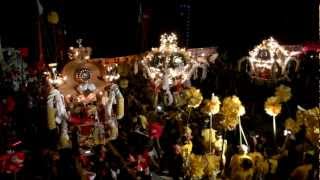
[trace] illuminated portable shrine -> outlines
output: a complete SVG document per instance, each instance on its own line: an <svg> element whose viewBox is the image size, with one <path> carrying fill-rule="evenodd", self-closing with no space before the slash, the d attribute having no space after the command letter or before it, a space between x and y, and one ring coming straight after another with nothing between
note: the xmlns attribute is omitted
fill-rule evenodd
<svg viewBox="0 0 320 180"><path fill-rule="evenodd" d="M271 37L269 39L263 40L261 44L257 45L253 50L249 51L249 56L241 59L238 63L238 68L240 72L244 62L248 63L248 68L245 69L253 80L261 81L266 82L276 82L280 80L290 80L289 73L291 66L294 66L293 71L296 72L299 67L299 61L295 56L301 53L298 51L291 51L286 49L285 46L281 46L276 40Z"/></svg>

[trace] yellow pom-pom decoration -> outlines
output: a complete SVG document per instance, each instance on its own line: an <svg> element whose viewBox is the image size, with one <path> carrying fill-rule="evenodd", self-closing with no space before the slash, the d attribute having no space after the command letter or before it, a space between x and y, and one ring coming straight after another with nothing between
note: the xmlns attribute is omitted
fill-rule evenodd
<svg viewBox="0 0 320 180"><path fill-rule="evenodd" d="M306 128L306 133L305 135L308 140L313 144L318 147L320 147L320 129L318 127L315 127L311 128Z"/></svg>
<svg viewBox="0 0 320 180"><path fill-rule="evenodd" d="M124 100L123 96L118 96L117 99L117 108L116 115L117 119L122 119L124 115Z"/></svg>
<svg viewBox="0 0 320 180"><path fill-rule="evenodd" d="M46 18L48 18L48 22L51 24L58 24L59 20L59 16L57 12L56 11L52 11L48 13L48 17Z"/></svg>
<svg viewBox="0 0 320 180"><path fill-rule="evenodd" d="M211 100L206 100L204 101L204 105L201 110L204 113L211 115L217 114L220 110L220 105L221 103L218 97L213 95L212 93L212 97Z"/></svg>
<svg viewBox="0 0 320 180"><path fill-rule="evenodd" d="M271 96L273 97L269 97L266 101L264 106L265 108L266 113L269 115L274 117L278 115L281 111L281 106L279 98L275 96Z"/></svg>
<svg viewBox="0 0 320 180"><path fill-rule="evenodd" d="M220 169L219 170L220 166L220 157L212 154L207 154L203 156L205 157L207 161L207 165L205 169L205 175L209 176L207 177L212 177L216 175L215 173L217 173Z"/></svg>
<svg viewBox="0 0 320 180"><path fill-rule="evenodd" d="M202 95L199 89L197 89L194 87L190 87L190 88L185 90L184 93L184 97L188 106L189 107L193 108L197 108L201 103L203 99Z"/></svg>
<svg viewBox="0 0 320 180"><path fill-rule="evenodd" d="M244 115L245 113L245 109L240 100L237 96L228 96L230 97L226 97L223 101L221 111L224 117L224 119L221 123L223 127L229 130L233 130L238 124L239 122L239 118L237 117Z"/></svg>
<svg viewBox="0 0 320 180"><path fill-rule="evenodd" d="M297 111L296 116L297 121L299 124L303 124L306 128L306 133L305 135L308 140L316 146L320 147L320 108L318 107L314 107L314 108L306 110L302 109L304 110L301 109Z"/></svg>
<svg viewBox="0 0 320 180"><path fill-rule="evenodd" d="M198 155L192 154L190 157L190 172L192 179L200 179L204 176L205 172L206 165L205 160L205 159L202 155Z"/></svg>
<svg viewBox="0 0 320 180"><path fill-rule="evenodd" d="M278 97L280 102L288 102L286 101L290 100L291 96L292 96L291 92L291 88L287 86L283 85L280 85L280 86L276 88L275 95L276 96Z"/></svg>
<svg viewBox="0 0 320 180"><path fill-rule="evenodd" d="M300 126L296 121L291 118L287 118L289 119L286 119L285 123L285 127L288 131L289 130L294 134L295 134L300 131Z"/></svg>

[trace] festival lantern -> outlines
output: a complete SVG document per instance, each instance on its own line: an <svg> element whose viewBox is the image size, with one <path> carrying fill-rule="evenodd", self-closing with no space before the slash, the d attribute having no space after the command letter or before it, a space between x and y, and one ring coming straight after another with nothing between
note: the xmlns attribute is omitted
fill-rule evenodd
<svg viewBox="0 0 320 180"><path fill-rule="evenodd" d="M184 83L189 80L195 70L198 66L198 62L192 58L191 53L187 51L183 48L178 47L177 36L173 33L169 34L165 34L161 35L160 44L160 48L152 48L152 50L145 55L141 62L145 73L153 86L157 89L161 88L165 91L169 98L168 105L171 105L173 101L172 95L170 91L170 88Z"/></svg>

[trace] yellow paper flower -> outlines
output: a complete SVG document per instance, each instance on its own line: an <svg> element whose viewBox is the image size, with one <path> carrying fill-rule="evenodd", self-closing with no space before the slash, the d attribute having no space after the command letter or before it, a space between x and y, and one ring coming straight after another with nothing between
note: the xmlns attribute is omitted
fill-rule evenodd
<svg viewBox="0 0 320 180"><path fill-rule="evenodd" d="M220 156L218 156L210 154L207 154L203 156L205 157L207 162L206 163L207 165L205 169L205 175L208 175L206 176L211 177L215 174L213 173L219 171L220 165Z"/></svg>
<svg viewBox="0 0 320 180"><path fill-rule="evenodd" d="M320 129L316 127L312 128L306 128L306 133L305 135L308 140L313 144L316 146L320 147L320 135L319 133Z"/></svg>
<svg viewBox="0 0 320 180"><path fill-rule="evenodd" d="M214 143L216 140L216 130L215 130L211 128L206 128L208 129L203 129L201 133L201 134L203 138L203 142L204 146L208 149L210 146L211 143L213 148L214 147Z"/></svg>
<svg viewBox="0 0 320 180"><path fill-rule="evenodd" d="M276 96L279 98L280 102L288 102L286 101L290 100L291 96L292 96L291 92L291 88L287 86L281 84L280 86L276 88L275 95Z"/></svg>
<svg viewBox="0 0 320 180"><path fill-rule="evenodd" d="M318 107L316 107L311 109L305 110L298 110L296 114L296 117L298 124L302 125L303 124L307 127L311 128L315 127L319 127L320 121L320 108Z"/></svg>
<svg viewBox="0 0 320 180"><path fill-rule="evenodd" d="M281 111L281 106L279 98L275 96L271 96L273 97L269 97L266 101L264 106L265 108L266 113L271 116L277 116Z"/></svg>
<svg viewBox="0 0 320 180"><path fill-rule="evenodd" d="M58 24L59 20L59 16L57 12L56 11L52 11L48 13L48 17L46 18L48 18L48 22L51 24Z"/></svg>
<svg viewBox="0 0 320 180"><path fill-rule="evenodd" d="M320 130L320 108L318 107L314 107L314 108L306 110L298 110L296 115L297 121L298 122L306 127L306 133L305 135L308 140L312 143L317 146L320 146L320 140L319 142L320 136L319 132Z"/></svg>
<svg viewBox="0 0 320 180"><path fill-rule="evenodd" d="M204 113L211 115L217 114L220 110L220 105L221 103L218 97L213 95L213 93L211 99L212 100L206 100L204 101L204 105L201 110Z"/></svg>
<svg viewBox="0 0 320 180"><path fill-rule="evenodd" d="M184 97L188 106L189 107L193 108L197 108L201 103L203 99L202 95L199 89L197 89L194 87L190 87L190 88L185 90L184 93Z"/></svg>
<svg viewBox="0 0 320 180"><path fill-rule="evenodd" d="M285 127L286 129L291 131L291 132L295 134L300 131L300 126L297 122L296 124L296 121L291 118L287 118L289 119L286 119L285 123Z"/></svg>
<svg viewBox="0 0 320 180"><path fill-rule="evenodd" d="M310 109L306 111L306 117L304 122L305 126L310 127L310 128L313 127L319 127L320 125L320 109L319 107L315 107L315 108Z"/></svg>
<svg viewBox="0 0 320 180"><path fill-rule="evenodd" d="M205 172L204 173L206 165L205 160L205 159L202 155L198 155L192 154L190 157L190 169L191 177L195 179L200 179L204 176Z"/></svg>
<svg viewBox="0 0 320 180"><path fill-rule="evenodd" d="M237 116L224 116L224 120L221 123L222 126L226 129L232 131L230 130L234 130L239 123L239 120Z"/></svg>
<svg viewBox="0 0 320 180"><path fill-rule="evenodd" d="M253 152L248 154L252 159L255 171L259 173L266 174L267 174L268 170L269 170L268 168L269 164L265 161L264 156L259 152Z"/></svg>
<svg viewBox="0 0 320 180"><path fill-rule="evenodd" d="M239 122L239 118L237 117L244 115L245 113L245 109L240 100L237 96L228 96L230 97L226 97L223 101L221 111L224 117L224 119L221 123L223 127L229 130L233 130L238 124Z"/></svg>

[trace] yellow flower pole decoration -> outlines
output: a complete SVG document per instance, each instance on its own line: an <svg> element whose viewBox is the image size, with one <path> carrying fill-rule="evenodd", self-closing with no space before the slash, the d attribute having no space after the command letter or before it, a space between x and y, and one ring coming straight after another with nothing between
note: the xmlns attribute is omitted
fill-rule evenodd
<svg viewBox="0 0 320 180"><path fill-rule="evenodd" d="M207 136L210 137L215 136L215 132L214 134L211 133L213 129L212 126L212 116L220 111L220 105L221 103L218 97L213 94L215 93L212 93L212 96L210 100L206 100L204 101L204 105L201 110L203 112L209 115L210 121L210 126L208 130L210 130L211 131L207 131L211 134ZM212 138L214 139L208 139L209 143L209 149L211 154L212 148L211 149L213 141L212 143L211 141L214 140L215 142L215 137Z"/></svg>
<svg viewBox="0 0 320 180"><path fill-rule="evenodd" d="M206 100L204 101L204 105L201 110L203 111L201 112L207 113L205 114L212 115L217 114L220 110L220 106L221 102L220 102L219 98L212 93L212 96L210 100Z"/></svg>
<svg viewBox="0 0 320 180"><path fill-rule="evenodd" d="M203 99L203 97L199 89L197 89L194 87L190 87L190 88L185 90L184 92L184 96L188 107L191 108L197 108L201 103Z"/></svg>
<svg viewBox="0 0 320 180"><path fill-rule="evenodd" d="M241 124L241 119L239 118L245 114L245 109L240 100L237 96L233 95L233 96L226 97L223 101L223 105L222 106L221 111L224 116L224 120L222 123L222 124L226 129L231 130L233 130L239 123L240 144L242 144L242 136L244 139L246 144L248 145L248 143Z"/></svg>
<svg viewBox="0 0 320 180"><path fill-rule="evenodd" d="M264 105L265 110L267 114L273 117L273 127L274 137L276 137L276 116L281 112L282 106L281 106L279 98L276 96L271 96L273 97L269 97L266 101Z"/></svg>
<svg viewBox="0 0 320 180"><path fill-rule="evenodd" d="M291 96L292 96L291 92L291 88L287 86L281 84L280 86L276 88L275 95L277 97L278 97L280 102L288 102L286 101L290 100Z"/></svg>
<svg viewBox="0 0 320 180"><path fill-rule="evenodd" d="M191 114L192 108L198 108L201 103L203 99L203 97L199 89L194 88L196 87L191 87L189 88L184 90L183 93L183 97L186 104L189 112L187 120L187 125L188 127L189 119Z"/></svg>

